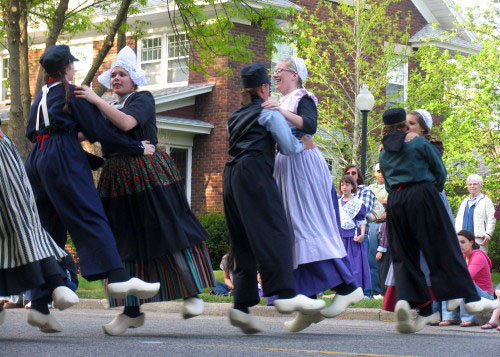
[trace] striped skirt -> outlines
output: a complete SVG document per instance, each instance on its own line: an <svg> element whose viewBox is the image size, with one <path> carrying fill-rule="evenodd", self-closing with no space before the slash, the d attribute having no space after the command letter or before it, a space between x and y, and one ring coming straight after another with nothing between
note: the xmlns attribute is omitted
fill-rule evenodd
<svg viewBox="0 0 500 357"><path fill-rule="evenodd" d="M161 287L159 293L151 299L138 299L133 296L128 296L127 299L116 299L108 297L107 282L105 281L105 287L106 295L109 300L110 307L125 306L137 306L141 304L153 302L166 301L189 297L201 293L203 288L207 288L216 285L211 266L211 262L204 242L194 246L181 251L148 261L124 261L124 266L129 275L137 277L148 282L161 282Z"/></svg>
<svg viewBox="0 0 500 357"><path fill-rule="evenodd" d="M16 294L15 290L35 287L44 283L45 272L49 271L52 275L58 269L53 265L66 254L52 239L48 233L42 228L37 209L34 196L21 159L15 146L11 139L4 135L4 139L0 141L0 294Z"/></svg>

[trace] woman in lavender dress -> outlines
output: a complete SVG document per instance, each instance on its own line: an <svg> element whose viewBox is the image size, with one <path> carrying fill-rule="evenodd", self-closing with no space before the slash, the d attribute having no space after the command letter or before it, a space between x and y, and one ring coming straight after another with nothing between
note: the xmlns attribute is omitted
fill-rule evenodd
<svg viewBox="0 0 500 357"><path fill-rule="evenodd" d="M286 156L278 153L275 160L274 176L281 192L294 245L294 273L297 292L310 297L329 289L335 290L337 294L331 305L315 315L303 315L299 313L294 320L284 323L290 332L296 332L307 328L310 324L319 322L325 317L333 317L341 313L351 304L358 302L363 296L362 290L356 286L339 232L331 192L333 183L326 162L318 148L314 148L295 155ZM297 138L314 134L317 127L317 98L302 86L307 77L307 70L304 61L299 58L289 58L278 62L273 76L277 90L283 95L280 101L270 100L262 104L264 108L278 110L284 115Z"/></svg>

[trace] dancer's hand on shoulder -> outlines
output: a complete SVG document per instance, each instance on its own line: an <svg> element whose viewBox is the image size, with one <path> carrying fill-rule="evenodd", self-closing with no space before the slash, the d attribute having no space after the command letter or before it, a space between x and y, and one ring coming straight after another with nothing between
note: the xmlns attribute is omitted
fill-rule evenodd
<svg viewBox="0 0 500 357"><path fill-rule="evenodd" d="M275 110L280 110L280 106L278 101L275 99L270 99L266 101L261 105L261 106L266 109Z"/></svg>
<svg viewBox="0 0 500 357"><path fill-rule="evenodd" d="M413 140L415 138L419 136L419 135L413 132L410 132L406 134L405 138L405 142L409 142Z"/></svg>
<svg viewBox="0 0 500 357"><path fill-rule="evenodd" d="M100 98L92 89L85 85L81 85L83 86L75 86L75 90L74 92L76 97L79 98L87 100L88 102L95 105Z"/></svg>
<svg viewBox="0 0 500 357"><path fill-rule="evenodd" d="M301 141L303 141L305 151L306 150L315 148L315 146L311 135L304 135L301 139Z"/></svg>
<svg viewBox="0 0 500 357"><path fill-rule="evenodd" d="M144 148L144 150L143 154L146 155L150 155L154 154L155 150L155 145L152 145L149 141L145 140L146 141L141 141L142 144Z"/></svg>

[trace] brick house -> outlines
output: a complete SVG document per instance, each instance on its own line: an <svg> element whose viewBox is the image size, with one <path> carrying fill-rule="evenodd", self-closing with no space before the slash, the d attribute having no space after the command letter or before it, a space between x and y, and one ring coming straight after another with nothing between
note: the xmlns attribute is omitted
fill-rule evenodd
<svg viewBox="0 0 500 357"><path fill-rule="evenodd" d="M223 77L210 70L208 77L188 71L186 64L190 59L183 46L189 44L186 35L175 37L166 16L168 3L160 0L151 0L141 14L133 16L129 21L146 20L150 23L143 29L147 34L141 41L129 37L128 44L137 51L139 61L148 74L148 86L143 88L151 91L155 97L159 136L159 145L167 149L177 163L185 181L187 195L195 212L200 213L211 210L220 211L222 202L222 175L227 156L227 142L226 117L238 107L240 86L239 71L242 65L223 58L217 59L220 63L232 69L234 76ZM393 9L412 13L410 46L417 49L421 44L421 40L430 36L438 46L465 53L477 51L469 42L473 39L473 34L464 31L458 39L446 41L439 40L437 36L444 30L454 29L462 18L443 0L401 0ZM86 33L73 37L69 44L73 53L80 61L75 63L76 72L75 83L81 83L103 41L103 36L97 33ZM234 31L252 36L254 40L250 46L255 55L254 60L270 67L279 59L293 54L290 46L280 45L272 61L265 56L265 35L259 28L237 20ZM42 32L32 32L33 45L30 52L31 66L31 81L33 88L39 67L38 60L43 51L44 36ZM0 97L4 105L0 107L0 117L4 120L8 119L8 91L6 84L8 53L0 50L0 61L2 65ZM388 77L386 92L404 91L408 78L408 67L412 65L410 61ZM255 0L250 4L258 8L262 2L281 8L294 7L313 8L318 0ZM109 67L116 57L116 48L113 48L98 72L100 74ZM395 18L391 20L400 22L402 28L404 19ZM93 84L98 84L95 78Z"/></svg>

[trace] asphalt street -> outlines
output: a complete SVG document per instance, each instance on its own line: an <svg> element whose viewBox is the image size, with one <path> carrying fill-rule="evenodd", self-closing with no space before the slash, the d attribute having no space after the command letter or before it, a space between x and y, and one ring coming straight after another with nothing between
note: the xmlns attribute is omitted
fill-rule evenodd
<svg viewBox="0 0 500 357"><path fill-rule="evenodd" d="M239 356L320 356L324 355L357 356L495 356L500 349L500 332L493 330L484 331L478 328L442 327L428 327L414 335L402 335L397 333L392 322L356 320L326 320L297 334L288 333L282 324L291 317L258 317L265 327L265 332L257 335L244 335L236 328L231 326L225 316L201 316L184 321L179 314L173 313L146 311L146 324L140 328L127 331L125 335L117 337L105 336L101 329L101 325L108 322L119 312L115 310L89 309L69 309L63 312L51 310L64 327L64 331L57 334L45 334L26 323L26 309L7 310L6 321L0 327L0 356L7 356Z"/></svg>

